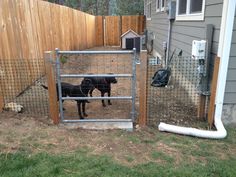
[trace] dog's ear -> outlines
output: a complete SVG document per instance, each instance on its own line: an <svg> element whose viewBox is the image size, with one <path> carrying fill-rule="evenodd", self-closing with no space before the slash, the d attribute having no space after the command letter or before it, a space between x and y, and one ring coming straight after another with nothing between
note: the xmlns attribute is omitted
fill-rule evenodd
<svg viewBox="0 0 236 177"><path fill-rule="evenodd" d="M82 84L89 85L93 84L92 83L91 79L85 78L87 79L83 79L82 82Z"/></svg>

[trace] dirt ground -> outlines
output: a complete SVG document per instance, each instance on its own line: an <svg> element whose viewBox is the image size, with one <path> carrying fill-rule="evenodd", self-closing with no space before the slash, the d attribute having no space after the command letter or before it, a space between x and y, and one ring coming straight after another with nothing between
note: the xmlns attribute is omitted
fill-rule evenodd
<svg viewBox="0 0 236 177"><path fill-rule="evenodd" d="M147 129L137 129L133 132L129 132L121 130L103 130L98 131L94 130L74 129L67 129L63 126L59 126L53 125L49 119L41 117L35 117L14 113L4 112L0 114L0 149L2 153L9 153L26 150L33 153L46 152L54 154L65 153L71 153L77 150L88 151L92 154L98 155L103 154L111 155L115 160L123 164L134 165L152 161L155 162L155 159L150 159L150 153L159 149L162 149L167 152L172 152L175 156L179 155L177 151L160 142L158 144L152 145L157 137L153 130Z"/></svg>

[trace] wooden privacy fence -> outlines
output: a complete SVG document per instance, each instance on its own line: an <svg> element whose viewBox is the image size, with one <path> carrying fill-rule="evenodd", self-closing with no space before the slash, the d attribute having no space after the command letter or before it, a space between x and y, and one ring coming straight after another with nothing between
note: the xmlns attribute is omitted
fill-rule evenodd
<svg viewBox="0 0 236 177"><path fill-rule="evenodd" d="M120 45L120 39L121 35L130 29L134 31L139 34L143 34L144 32L146 20L145 22L145 16L141 15L134 15L132 16L104 16L106 17L99 16L95 17L97 18L96 22L97 26L96 34L97 33L96 37L97 45L112 46L116 46Z"/></svg>
<svg viewBox="0 0 236 177"><path fill-rule="evenodd" d="M45 74L44 55L44 51L52 51L56 48L63 50L81 50L97 46L110 45L120 45L120 35L129 29L131 29L140 34L144 31L144 16L117 16L97 17L77 10L43 1L37 0L0 0L0 85L0 97L4 99L9 93L14 97L23 91L34 82Z"/></svg>
<svg viewBox="0 0 236 177"><path fill-rule="evenodd" d="M12 95L17 95L45 73L45 68L42 64L44 55L44 51L53 50L56 48L60 48L62 50L80 50L96 46L95 40L96 22L96 17L91 15L63 6L61 6L43 1L35 0L0 0L0 20L1 24L0 29L0 89L0 94L4 97L10 93ZM25 66L24 73L22 73L22 67L16 67L19 65ZM24 79L27 74L27 83L20 80ZM16 85L13 87L9 87L12 85Z"/></svg>
<svg viewBox="0 0 236 177"><path fill-rule="evenodd" d="M96 46L95 39L95 32L96 28L95 24L96 18L94 16L63 6L61 6L43 1L35 0L0 0L0 19L1 23L0 30L1 30L0 37L0 59L7 59L38 58L43 58L44 54L44 51L53 50L57 47L63 50L80 50Z"/></svg>

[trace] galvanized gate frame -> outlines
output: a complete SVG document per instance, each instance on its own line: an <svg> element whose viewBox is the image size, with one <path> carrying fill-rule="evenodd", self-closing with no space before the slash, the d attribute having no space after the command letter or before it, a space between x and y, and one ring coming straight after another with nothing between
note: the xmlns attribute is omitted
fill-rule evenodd
<svg viewBox="0 0 236 177"><path fill-rule="evenodd" d="M120 50L118 51L61 51L58 49L56 49L56 77L58 85L59 107L60 115L60 119L62 123L66 123L87 122L134 122L136 117L135 103L136 93L136 64L140 64L139 63L137 56L135 47L133 50L125 51ZM59 58L61 54L85 54L89 55L100 54L133 54L132 61L132 74L61 74L60 62L60 58ZM127 96L107 97L62 97L61 83L61 79L64 78L83 78L86 77L117 77L130 78L132 79L131 86L131 96ZM63 110L63 106L62 101L65 100L103 100L101 99L106 100L108 99L113 100L131 100L132 102L132 107L130 115L131 115L130 118L124 119L75 119L71 120L65 119Z"/></svg>

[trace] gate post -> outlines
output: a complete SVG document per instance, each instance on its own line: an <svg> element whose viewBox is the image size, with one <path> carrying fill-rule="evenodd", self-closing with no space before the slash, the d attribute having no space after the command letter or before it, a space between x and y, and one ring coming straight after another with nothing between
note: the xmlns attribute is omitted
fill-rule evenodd
<svg viewBox="0 0 236 177"><path fill-rule="evenodd" d="M141 64L140 64L138 76L139 76L139 109L139 117L138 122L140 126L146 126L147 122L147 51L145 50L144 52L144 50L140 52L140 60Z"/></svg>
<svg viewBox="0 0 236 177"><path fill-rule="evenodd" d="M217 85L218 75L219 69L220 59L219 57L215 57L214 66L212 82L211 87L211 92L209 105L208 112L208 124L211 129L212 127L214 122L215 106L215 101Z"/></svg>
<svg viewBox="0 0 236 177"><path fill-rule="evenodd" d="M49 102L49 115L52 120L54 124L58 124L59 122L59 112L57 100L57 94L55 78L54 73L54 68L52 64L53 53L51 51L47 51L46 53L45 51L45 58L46 68L47 82L48 86Z"/></svg>
<svg viewBox="0 0 236 177"><path fill-rule="evenodd" d="M3 110L4 106L4 99L2 95L1 94L0 92L0 114Z"/></svg>

